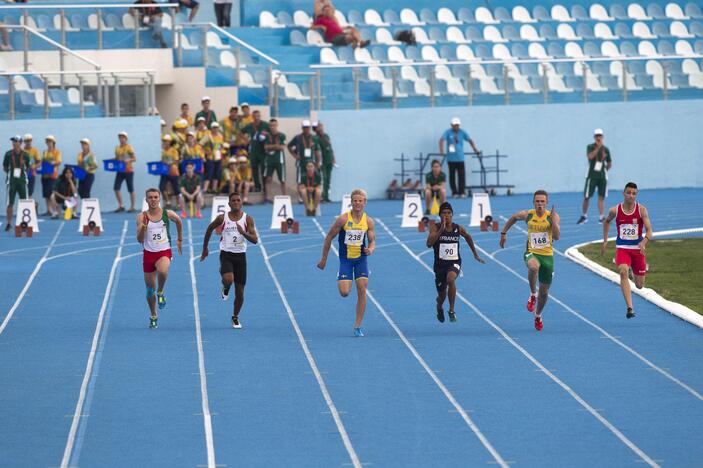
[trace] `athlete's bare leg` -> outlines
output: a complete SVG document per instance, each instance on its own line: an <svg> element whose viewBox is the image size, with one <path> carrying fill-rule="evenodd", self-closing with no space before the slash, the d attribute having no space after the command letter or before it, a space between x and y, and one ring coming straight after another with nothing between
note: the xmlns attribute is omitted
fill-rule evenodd
<svg viewBox="0 0 703 468"><path fill-rule="evenodd" d="M346 297L350 294L352 287L352 281L350 280L339 280L338 282L338 286L339 292L342 297Z"/></svg>
<svg viewBox="0 0 703 468"><path fill-rule="evenodd" d="M357 293L356 316L355 321L354 328L360 327L363 320L364 315L366 306L366 293L368 282L368 278L356 278Z"/></svg>
<svg viewBox="0 0 703 468"><path fill-rule="evenodd" d="M587 214L588 213L589 205L589 198L584 198L582 206L582 212L583 214ZM602 210L601 213L602 215Z"/></svg>
<svg viewBox="0 0 703 468"><path fill-rule="evenodd" d="M618 269L620 276L620 284L621 288L627 307L631 309L632 307L631 289L629 281L629 271L630 267L626 264L619 264Z"/></svg>
<svg viewBox="0 0 703 468"><path fill-rule="evenodd" d="M539 287L537 305L535 313L537 317L541 316L542 311L548 300L550 284L539 283Z"/></svg>
<svg viewBox="0 0 703 468"><path fill-rule="evenodd" d="M233 316L238 317L244 302L244 293L245 285L240 283L235 283L235 294L234 305Z"/></svg>
<svg viewBox="0 0 703 468"><path fill-rule="evenodd" d="M157 317L156 306L156 293L155 293L157 282L157 272L145 272L144 275L145 284L148 290L147 295L147 301L150 311L152 319L153 318ZM150 292L152 289L154 292L152 295Z"/></svg>
<svg viewBox="0 0 703 468"><path fill-rule="evenodd" d="M117 200L118 202L118 206L119 208L123 208L124 207L122 198L121 194L119 190L115 190L114 192Z"/></svg>
<svg viewBox="0 0 703 468"><path fill-rule="evenodd" d="M537 280L539 268L539 262L534 258L530 258L527 263L528 269L528 278L530 290L532 295L535 295L537 291Z"/></svg>
<svg viewBox="0 0 703 468"><path fill-rule="evenodd" d="M599 196L598 199L598 207L600 218L601 220L604 216L604 197Z"/></svg>
<svg viewBox="0 0 703 468"><path fill-rule="evenodd" d="M449 311L454 311L455 302L456 296L456 282L457 274L451 270L447 275L447 283L449 306Z"/></svg>
<svg viewBox="0 0 703 468"><path fill-rule="evenodd" d="M156 292L163 293L164 288L168 275L170 265L172 261L167 257L161 257L156 263L157 276L158 280L158 288Z"/></svg>

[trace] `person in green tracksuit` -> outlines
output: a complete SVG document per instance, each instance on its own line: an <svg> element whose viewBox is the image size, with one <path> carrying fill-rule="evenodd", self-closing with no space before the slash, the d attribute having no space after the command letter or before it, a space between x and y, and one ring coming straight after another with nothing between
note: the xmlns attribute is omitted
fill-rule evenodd
<svg viewBox="0 0 703 468"><path fill-rule="evenodd" d="M588 145L586 150L589 166L584 191L584 197L582 206L583 212L576 224L584 224L588 218L588 214L589 200L598 189L598 196L599 223L602 223L604 218L604 200L607 195L607 172L612 168L612 161L610 151L603 143L603 129L596 129L594 132L594 143Z"/></svg>
<svg viewBox="0 0 703 468"><path fill-rule="evenodd" d="M297 162L296 167L297 167L296 182L297 185L304 184L303 180L306 172L306 166L308 162L313 162L317 171L321 166L321 161L320 148L315 136L311 132L311 122L305 119L302 123L302 132L293 138L288 144L288 150Z"/></svg>
<svg viewBox="0 0 703 468"><path fill-rule="evenodd" d="M249 138L249 156L255 188L255 191L262 191L262 174L265 169L265 149L264 145L268 134L270 130L268 123L261 120L260 112L256 109L252 114L253 120L242 129L243 133L247 134Z"/></svg>
<svg viewBox="0 0 703 468"><path fill-rule="evenodd" d="M274 172L276 173L281 189L281 194L286 195L285 151L286 135L278 130L278 121L270 118L269 125L270 130L268 134L264 145L266 150L265 163L264 186L265 202L272 202L272 192L271 188Z"/></svg>
<svg viewBox="0 0 703 468"><path fill-rule="evenodd" d="M322 196L322 202L330 202L329 193L331 182L331 176L333 168L336 164L336 161L329 134L325 133L323 122L316 121L311 124L316 135L317 142L321 152L323 185Z"/></svg>
<svg viewBox="0 0 703 468"><path fill-rule="evenodd" d="M5 227L5 231L9 231L11 227L11 222L13 214L13 208L16 195L21 199L27 198L27 171L31 168L30 163L30 157L28 153L22 149L22 138L18 135L11 137L12 149L5 153L3 161L3 169L6 174L7 194L7 223Z"/></svg>

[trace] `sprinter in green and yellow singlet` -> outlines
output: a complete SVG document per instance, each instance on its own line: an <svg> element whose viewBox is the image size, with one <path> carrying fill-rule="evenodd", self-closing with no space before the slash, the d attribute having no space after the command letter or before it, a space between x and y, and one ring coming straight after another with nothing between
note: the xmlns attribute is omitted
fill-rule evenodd
<svg viewBox="0 0 703 468"><path fill-rule="evenodd" d="M537 190L533 197L534 209L520 211L512 215L505 225L500 238L500 247L504 247L508 231L517 220L525 220L527 224L527 243L524 257L528 270L528 277L531 293L527 306L528 312L535 312L535 327L540 332L543 327L541 315L548 298L548 293L554 272L553 250L552 243L560 238L560 219L553 205L551 210L546 210L549 195L543 190ZM539 279L539 292L537 296L537 279ZM535 303L537 307L535 311Z"/></svg>

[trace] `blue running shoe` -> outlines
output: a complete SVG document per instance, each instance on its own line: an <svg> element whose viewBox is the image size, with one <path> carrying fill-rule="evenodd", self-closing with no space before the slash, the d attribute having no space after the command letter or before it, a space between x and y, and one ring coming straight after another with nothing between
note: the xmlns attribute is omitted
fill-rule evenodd
<svg viewBox="0 0 703 468"><path fill-rule="evenodd" d="M166 306L166 302L165 297L163 293L163 291L159 292L157 292L157 299L158 307L160 310L165 308Z"/></svg>
<svg viewBox="0 0 703 468"><path fill-rule="evenodd" d="M156 317L151 317L150 319L150 323L149 328L154 329L158 328L157 322L158 318Z"/></svg>
<svg viewBox="0 0 703 468"><path fill-rule="evenodd" d="M356 327L355 329L354 327L354 336L357 337L364 337L364 335L362 330L360 327Z"/></svg>

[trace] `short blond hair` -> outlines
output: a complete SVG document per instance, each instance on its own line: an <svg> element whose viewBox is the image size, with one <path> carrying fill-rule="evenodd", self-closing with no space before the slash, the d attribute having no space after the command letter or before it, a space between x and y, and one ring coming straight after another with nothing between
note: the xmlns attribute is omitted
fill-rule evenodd
<svg viewBox="0 0 703 468"><path fill-rule="evenodd" d="M355 195L359 195L363 197L365 201L366 199L367 201L367 196L366 192L362 189L354 189L351 193L351 197L352 199Z"/></svg>

